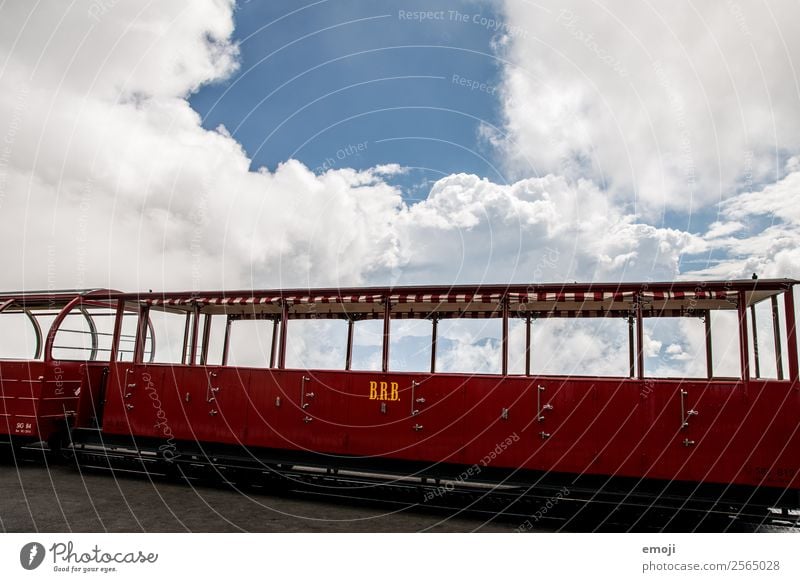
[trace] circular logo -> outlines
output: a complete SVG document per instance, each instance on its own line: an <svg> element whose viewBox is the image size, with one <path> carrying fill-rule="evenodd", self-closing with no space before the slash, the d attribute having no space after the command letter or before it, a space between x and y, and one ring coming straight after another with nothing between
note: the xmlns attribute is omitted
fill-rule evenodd
<svg viewBox="0 0 800 582"><path fill-rule="evenodd" d="M35 542L30 542L23 546L20 552L20 562L23 568L27 570L33 570L40 566L45 557L45 549L42 544Z"/></svg>

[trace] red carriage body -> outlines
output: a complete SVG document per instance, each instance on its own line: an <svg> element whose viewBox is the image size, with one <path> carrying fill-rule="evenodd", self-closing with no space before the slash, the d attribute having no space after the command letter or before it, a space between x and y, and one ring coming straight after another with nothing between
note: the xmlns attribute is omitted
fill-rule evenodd
<svg viewBox="0 0 800 582"><path fill-rule="evenodd" d="M74 442L78 446L130 451L169 462L210 457L215 463L300 464L419 475L456 475L471 466L482 478L529 482L556 475L643 480L800 491L800 388L792 279L653 283L424 287L134 294L105 291L0 295L0 312L30 315L45 308L53 319L45 339L40 332L34 359L0 361L2 400L0 434L19 439ZM551 317L620 318L628 324L629 358L625 377L543 375L531 369L531 325ZM651 378L645 369L644 321L657 317L705 318L707 367L705 378ZM499 374L445 373L436 370L437 324L444 319L497 318L501 323ZM349 336L343 369L290 369L287 365L287 337L295 319L344 319ZM391 321L400 319L428 319L432 324L430 369L422 373L390 370ZM711 312L732 311L738 323L739 377L718 377L712 368ZM261 366L231 365L231 328L241 321L260 321L273 332ZM352 371L353 322L370 319L383 321L379 370ZM768 304L774 331L775 378L761 378L755 305ZM170 361L158 362L156 322L167 315L181 319ZM509 322L516 319L526 327L524 372L509 373ZM64 346L58 340L66 333L81 333L82 345ZM210 339L212 321L224 322L224 334L216 343ZM66 321L85 320L82 329L66 329ZM77 358L64 358L65 348L75 349Z"/></svg>

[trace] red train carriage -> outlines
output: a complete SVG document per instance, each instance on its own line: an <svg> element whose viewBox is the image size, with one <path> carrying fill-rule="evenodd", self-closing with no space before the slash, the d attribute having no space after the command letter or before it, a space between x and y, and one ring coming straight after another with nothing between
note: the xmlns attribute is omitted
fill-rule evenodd
<svg viewBox="0 0 800 582"><path fill-rule="evenodd" d="M96 298L110 295L108 290L75 291L0 293L0 324L2 331L0 359L0 442L26 444L42 441L55 449L69 439L69 430L75 426L92 426L94 409L108 373L109 344L116 305Z"/></svg>
<svg viewBox="0 0 800 582"><path fill-rule="evenodd" d="M800 389L793 289L796 280L705 281L701 282L376 288L225 292L129 294L105 291L0 295L0 317L11 315L34 323L34 358L1 362L3 434L56 443L69 432L73 450L135 457L174 466L202 463L258 467L301 465L451 478L474 466L482 479L527 483L561 482L608 483L609 479L695 488L709 486L750 494L761 491L796 504L800 481ZM556 318L618 322L629 345L617 376L579 375L534 369L537 350L531 330ZM651 377L648 372L645 328L657 321L691 321L700 326L705 361L702 377ZM476 318L499 326L496 368L485 373L437 371L440 324ZM342 361L319 368L293 364L287 345L300 322L339 320L346 339ZM424 319L431 326L424 371L392 370L393 322ZM381 329L373 340L372 370L354 370L354 331L373 319ZM735 345L736 374L714 368L719 341ZM38 328L49 317L49 331L45 340ZM757 314L762 324L772 320L768 339ZM522 355L512 361L510 349Z"/></svg>

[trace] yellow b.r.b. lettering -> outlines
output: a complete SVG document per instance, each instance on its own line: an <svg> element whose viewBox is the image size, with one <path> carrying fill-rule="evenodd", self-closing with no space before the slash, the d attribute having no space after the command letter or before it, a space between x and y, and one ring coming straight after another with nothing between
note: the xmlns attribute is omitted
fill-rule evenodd
<svg viewBox="0 0 800 582"><path fill-rule="evenodd" d="M400 401L399 390L399 382L373 381L369 381L369 400L388 401Z"/></svg>
<svg viewBox="0 0 800 582"><path fill-rule="evenodd" d="M380 383L380 393L379 400L384 401L388 399L388 383L383 381L381 382Z"/></svg>

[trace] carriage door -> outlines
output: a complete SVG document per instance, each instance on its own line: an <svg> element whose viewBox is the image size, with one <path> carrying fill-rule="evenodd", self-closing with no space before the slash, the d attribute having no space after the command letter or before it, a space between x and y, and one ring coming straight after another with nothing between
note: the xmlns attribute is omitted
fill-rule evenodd
<svg viewBox="0 0 800 582"><path fill-rule="evenodd" d="M597 452L592 432L596 415L597 390L592 379L570 379L538 377L532 386L536 403L536 410L534 416L534 462L537 468L548 471L584 473L589 469Z"/></svg>
<svg viewBox="0 0 800 582"><path fill-rule="evenodd" d="M737 436L747 434L746 440L751 441L752 434L747 431L744 384L736 381L713 381L685 382L679 388L672 417L680 421L676 436L672 444L673 449L681 451L680 466L676 476L681 480L702 481L732 480L742 468L743 460L741 456L747 446L737 446Z"/></svg>

